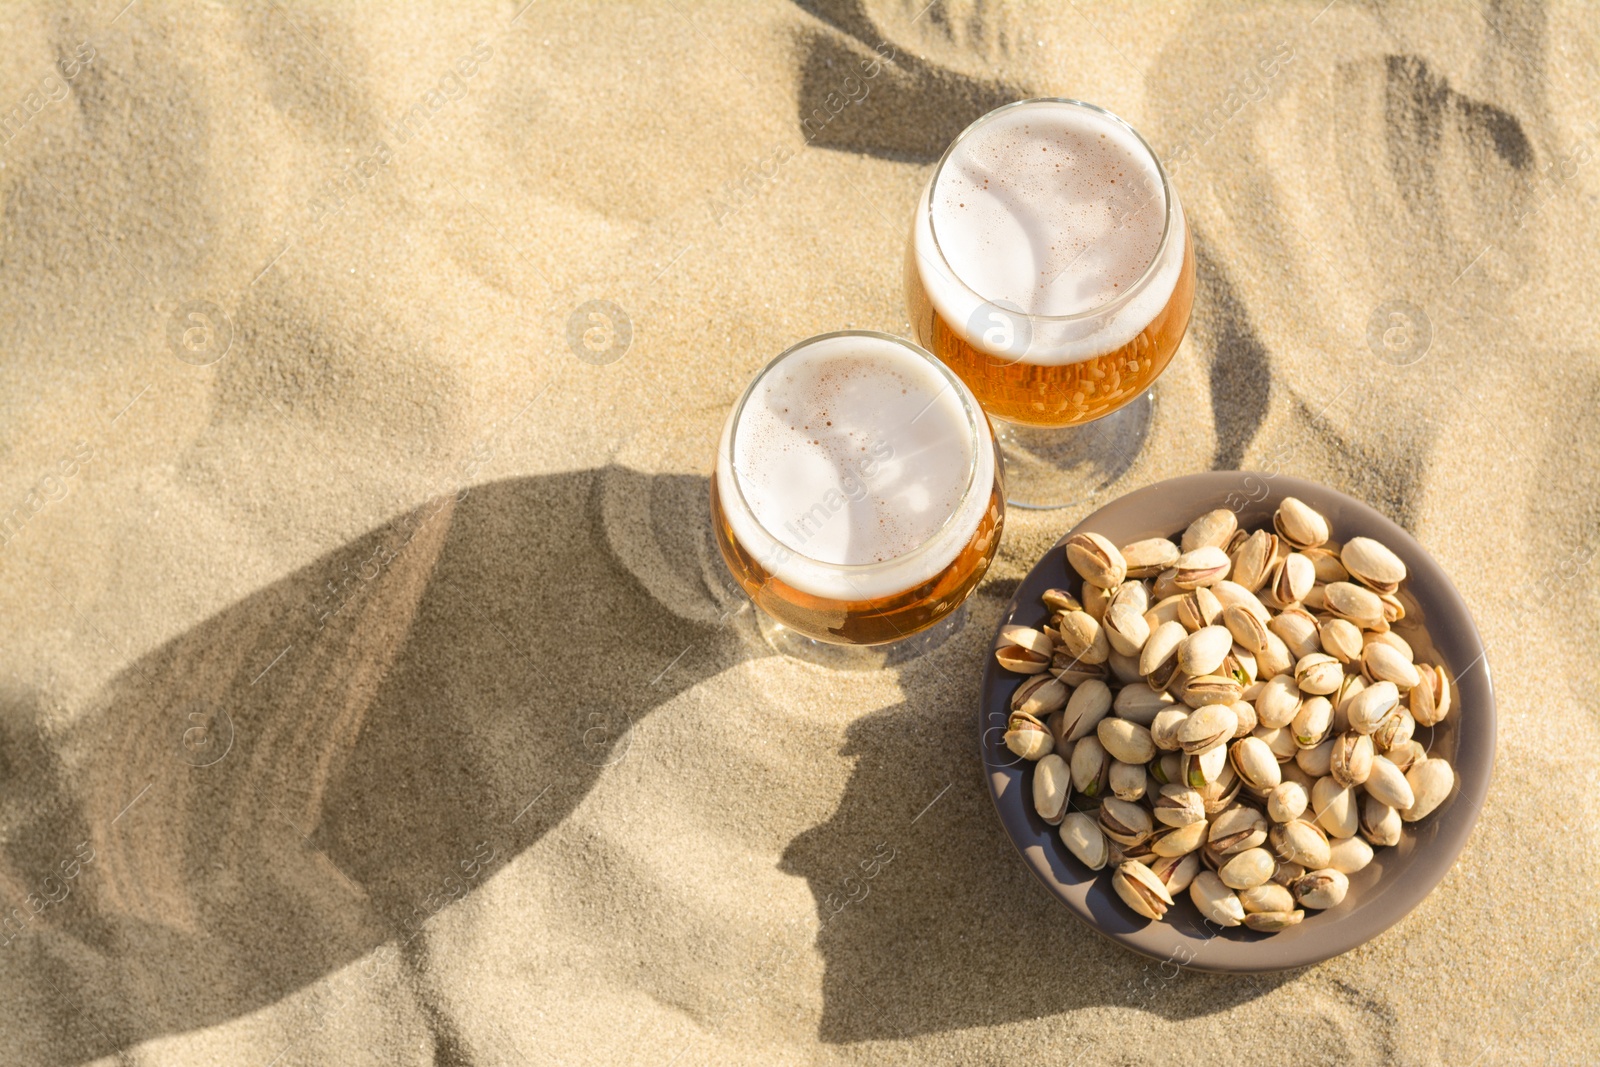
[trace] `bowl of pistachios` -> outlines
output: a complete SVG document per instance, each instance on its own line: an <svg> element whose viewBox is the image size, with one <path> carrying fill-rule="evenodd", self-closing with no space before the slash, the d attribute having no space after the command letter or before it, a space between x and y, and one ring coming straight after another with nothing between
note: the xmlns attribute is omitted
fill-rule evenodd
<svg viewBox="0 0 1600 1067"><path fill-rule="evenodd" d="M1070 529L1023 580L997 629L980 700L980 748L998 816L1026 866L1091 927L1135 951L1207 972L1264 972L1303 966L1346 952L1383 932L1419 905L1451 868L1472 831L1487 792L1495 748L1495 701L1484 645L1465 602L1446 573L1410 534L1375 509L1334 489L1279 473L1207 472L1164 481L1121 497Z"/></svg>

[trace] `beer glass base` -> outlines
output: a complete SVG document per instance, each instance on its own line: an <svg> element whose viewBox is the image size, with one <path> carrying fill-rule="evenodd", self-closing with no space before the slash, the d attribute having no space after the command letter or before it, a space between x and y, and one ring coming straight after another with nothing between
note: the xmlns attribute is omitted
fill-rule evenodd
<svg viewBox="0 0 1600 1067"><path fill-rule="evenodd" d="M1029 509L1064 508L1087 500L1116 480L1132 466L1144 444L1153 416L1153 390L1148 390L1115 411L1092 422L1079 426L1059 428L1032 427L991 417L1002 452L1008 506Z"/></svg>
<svg viewBox="0 0 1600 1067"><path fill-rule="evenodd" d="M873 645L846 645L817 640L786 626L758 608L755 613L761 636L769 648L781 655L816 666L843 671L869 671L900 666L936 649L964 627L967 610L963 604L944 618L923 630L891 642Z"/></svg>

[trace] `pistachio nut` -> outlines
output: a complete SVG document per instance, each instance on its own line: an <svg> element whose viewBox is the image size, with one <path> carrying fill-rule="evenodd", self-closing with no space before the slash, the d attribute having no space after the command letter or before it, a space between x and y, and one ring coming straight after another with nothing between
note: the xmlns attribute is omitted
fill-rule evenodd
<svg viewBox="0 0 1600 1067"><path fill-rule="evenodd" d="M1204 823L1194 823L1184 826L1167 829L1153 837L1151 843L1152 850L1156 855L1166 857L1182 856L1197 851L1206 843L1207 828Z"/></svg>
<svg viewBox="0 0 1600 1067"><path fill-rule="evenodd" d="M1070 760L1072 787L1081 794L1092 799L1102 796L1108 784L1110 759L1097 737L1091 735L1083 738L1074 745Z"/></svg>
<svg viewBox="0 0 1600 1067"><path fill-rule="evenodd" d="M1394 593L1407 574L1406 567L1396 554L1379 542L1370 538L1357 536L1353 538L1343 546L1340 556L1341 563L1351 576L1378 593Z"/></svg>
<svg viewBox="0 0 1600 1067"><path fill-rule="evenodd" d="M1212 625L1204 627L1187 636L1177 647L1177 658L1180 670L1193 677L1217 673L1233 645L1233 637L1225 626Z"/></svg>
<svg viewBox="0 0 1600 1067"><path fill-rule="evenodd" d="M1173 581L1179 589L1189 590L1212 585L1227 577L1231 563L1225 551L1220 547L1208 545L1181 554L1175 565L1177 572Z"/></svg>
<svg viewBox="0 0 1600 1067"><path fill-rule="evenodd" d="M1175 660L1179 646L1188 638L1188 632L1181 622L1174 620L1163 622L1151 630L1140 652L1139 669L1141 674L1150 675L1170 660Z"/></svg>
<svg viewBox="0 0 1600 1067"><path fill-rule="evenodd" d="M1279 535L1295 549L1305 549L1319 546L1328 540L1331 532L1328 519L1295 497L1285 497L1280 503L1274 515L1274 527Z"/></svg>
<svg viewBox="0 0 1600 1067"><path fill-rule="evenodd" d="M1039 759L1035 766L1032 781L1032 792L1035 809L1044 822L1054 825L1061 822L1071 792L1070 773L1067 765L1058 754L1052 752Z"/></svg>
<svg viewBox="0 0 1600 1067"><path fill-rule="evenodd" d="M1374 856L1373 848L1366 840L1358 836L1351 836L1330 842L1330 858L1329 867L1347 875L1356 873L1370 864Z"/></svg>
<svg viewBox="0 0 1600 1067"><path fill-rule="evenodd" d="M1313 787L1311 809L1319 826L1332 838L1346 838L1354 835L1359 829L1358 803L1354 789L1341 785L1330 776L1318 780Z"/></svg>
<svg viewBox="0 0 1600 1067"><path fill-rule="evenodd" d="M1230 646L1230 650L1219 672L1225 676L1235 678L1243 688L1247 688L1257 681L1257 668L1255 656L1236 643Z"/></svg>
<svg viewBox="0 0 1600 1067"><path fill-rule="evenodd" d="M1250 736L1258 725L1256 713L1253 705L1244 699L1232 702L1229 706L1234 713L1238 723L1232 736L1235 740Z"/></svg>
<svg viewBox="0 0 1600 1067"><path fill-rule="evenodd" d="M1137 845L1148 840L1153 830L1152 818L1149 812L1139 804L1123 801L1113 796L1108 796L1101 799L1099 819L1101 829L1111 841L1127 846Z"/></svg>
<svg viewBox="0 0 1600 1067"><path fill-rule="evenodd" d="M1041 674L1051 666L1051 656L1047 654L1040 654L1028 648L1012 644L1001 644L995 651L995 658L1001 667L1014 673L1025 674Z"/></svg>
<svg viewBox="0 0 1600 1067"><path fill-rule="evenodd" d="M1246 889L1268 882L1276 865L1275 858L1264 848L1256 847L1234 854L1218 869L1218 874L1225 885L1234 890Z"/></svg>
<svg viewBox="0 0 1600 1067"><path fill-rule="evenodd" d="M1203 547L1213 547L1224 549L1228 546L1238 528L1237 515L1227 508L1218 508L1203 514L1192 521L1181 537L1180 546L1181 553L1188 553Z"/></svg>
<svg viewBox="0 0 1600 1067"><path fill-rule="evenodd" d="M1238 894L1247 914L1267 913L1294 910L1293 896L1288 889L1270 879L1262 884L1245 889Z"/></svg>
<svg viewBox="0 0 1600 1067"><path fill-rule="evenodd" d="M1324 584L1346 580L1351 576L1340 560L1338 554L1325 546L1307 549L1302 553L1313 562L1317 582Z"/></svg>
<svg viewBox="0 0 1600 1067"><path fill-rule="evenodd" d="M1241 925L1246 920L1246 913L1237 895L1212 871L1206 870L1198 872L1190 886L1191 899L1204 918L1220 926L1229 927Z"/></svg>
<svg viewBox="0 0 1600 1067"><path fill-rule="evenodd" d="M1113 589L1126 578L1126 564L1119 550L1108 540L1099 534L1086 532L1076 534L1066 540L1065 549L1067 560L1074 570L1090 585L1104 589Z"/></svg>
<svg viewBox="0 0 1600 1067"><path fill-rule="evenodd" d="M1399 810L1404 822L1415 822L1432 813L1449 795L1454 785L1455 778L1453 768L1445 759L1430 757L1413 764L1406 774L1406 780L1411 785L1414 796L1412 805Z"/></svg>
<svg viewBox="0 0 1600 1067"><path fill-rule="evenodd" d="M1198 791L1185 785L1176 783L1163 785L1153 803L1154 817L1166 826L1175 827L1194 825L1206 826L1204 803Z"/></svg>
<svg viewBox="0 0 1600 1067"><path fill-rule="evenodd" d="M1124 762L1120 760L1113 760L1110 766L1108 778L1108 786L1115 797L1126 802L1134 802L1143 798L1146 792L1147 774L1142 764Z"/></svg>
<svg viewBox="0 0 1600 1067"><path fill-rule="evenodd" d="M1294 660L1282 638L1269 631L1263 648L1257 652L1258 678L1269 678L1282 674L1292 675Z"/></svg>
<svg viewBox="0 0 1600 1067"><path fill-rule="evenodd" d="M1389 681L1401 690L1409 690L1420 684L1420 673L1418 667L1405 658L1393 647L1384 643L1372 643L1364 646L1360 653L1360 668L1363 676L1369 681Z"/></svg>
<svg viewBox="0 0 1600 1067"><path fill-rule="evenodd" d="M1276 788L1281 783L1281 770L1275 755L1264 741L1254 736L1248 736L1233 742L1230 749L1230 757L1234 769L1246 787L1259 794L1264 794Z"/></svg>
<svg viewBox="0 0 1600 1067"><path fill-rule="evenodd" d="M1350 728L1359 733L1369 734L1381 727L1388 718L1399 710L1399 692L1393 682L1379 681L1369 685L1350 699L1347 710Z"/></svg>
<svg viewBox="0 0 1600 1067"><path fill-rule="evenodd" d="M1178 729L1178 739L1183 752L1191 754L1199 753L1221 745L1232 736L1238 720L1229 706L1222 704L1210 704L1196 709Z"/></svg>
<svg viewBox="0 0 1600 1067"><path fill-rule="evenodd" d="M1311 748L1300 749L1295 756L1295 761L1300 770L1315 780L1330 775L1333 743L1331 738Z"/></svg>
<svg viewBox="0 0 1600 1067"><path fill-rule="evenodd" d="M1347 582L1334 582L1325 586L1324 603L1326 610L1365 629L1372 629L1384 622L1385 616L1384 604L1377 594L1362 586Z"/></svg>
<svg viewBox="0 0 1600 1067"><path fill-rule="evenodd" d="M1264 530L1256 530L1232 554L1232 580L1253 593L1258 592L1266 582L1277 556L1277 539L1275 535Z"/></svg>
<svg viewBox="0 0 1600 1067"><path fill-rule="evenodd" d="M1180 856L1158 856L1148 865L1157 878L1161 880L1168 890L1174 896L1188 889L1200 869L1201 861L1200 857L1195 851Z"/></svg>
<svg viewBox="0 0 1600 1067"><path fill-rule="evenodd" d="M1208 815L1213 815L1225 809L1233 803L1243 784L1225 758L1219 761L1222 767L1215 780L1194 787L1202 796ZM1184 756L1186 760L1192 757Z"/></svg>
<svg viewBox="0 0 1600 1067"><path fill-rule="evenodd" d="M1181 749L1181 743L1178 737L1178 732L1189 716L1188 708L1168 707L1157 713L1150 726L1151 739L1157 748L1166 751L1177 751Z"/></svg>
<svg viewBox="0 0 1600 1067"><path fill-rule="evenodd" d="M1364 644L1378 643L1390 645L1408 662L1415 663L1416 657L1411 645L1403 637L1391 630L1381 632L1371 631L1364 633Z"/></svg>
<svg viewBox="0 0 1600 1067"><path fill-rule="evenodd" d="M1220 812L1211 822L1208 837L1209 846L1220 856L1229 856L1261 845L1268 840L1268 823L1262 813L1254 808L1236 804Z"/></svg>
<svg viewBox="0 0 1600 1067"><path fill-rule="evenodd" d="M1105 867L1108 857L1108 842L1094 817L1082 812L1073 812L1066 815L1062 821L1058 832L1062 841L1076 858L1091 870L1099 870Z"/></svg>
<svg viewBox="0 0 1600 1067"><path fill-rule="evenodd" d="M1052 737L1037 718L1024 712L1013 712L1008 719L1008 728L1003 737L1004 743L1011 752L1024 759L1037 760L1050 753L1053 747Z"/></svg>
<svg viewBox="0 0 1600 1067"><path fill-rule="evenodd" d="M1165 886L1148 867L1133 861L1123 861L1112 876L1112 884L1119 897L1136 913L1146 918L1160 920L1173 903L1173 899Z"/></svg>
<svg viewBox="0 0 1600 1067"><path fill-rule="evenodd" d="M1267 797L1267 814L1272 821L1278 823L1287 823L1298 819L1307 810L1310 801L1309 792L1301 783L1294 781L1283 781Z"/></svg>
<svg viewBox="0 0 1600 1067"><path fill-rule="evenodd" d="M1091 584L1084 583L1082 599L1085 613L1098 622L1102 621L1116 587L1102 587Z"/></svg>
<svg viewBox="0 0 1600 1067"><path fill-rule="evenodd" d="M1370 794L1362 800L1360 822L1362 835L1374 846L1383 847L1396 845L1402 839L1403 821L1399 810L1384 803Z"/></svg>
<svg viewBox="0 0 1600 1067"><path fill-rule="evenodd" d="M1113 712L1120 717L1148 726L1152 725L1159 714L1163 711L1174 709L1177 705L1172 695L1164 691L1155 691L1146 686L1129 684L1119 690L1113 700Z"/></svg>
<svg viewBox="0 0 1600 1067"><path fill-rule="evenodd" d="M1177 571L1176 565L1160 571L1152 581L1152 596L1158 600L1177 594L1183 591L1176 583Z"/></svg>
<svg viewBox="0 0 1600 1067"><path fill-rule="evenodd" d="M1070 692L1067 686L1050 674L1033 675L1022 682L1012 696L1011 710L1022 711L1041 719L1064 707Z"/></svg>
<svg viewBox="0 0 1600 1067"><path fill-rule="evenodd" d="M1224 625L1233 638L1240 646L1253 653L1258 653L1264 650L1268 639L1271 635L1264 622L1246 607L1238 603L1224 608L1222 618Z"/></svg>
<svg viewBox="0 0 1600 1067"><path fill-rule="evenodd" d="M1215 623L1222 613L1223 607L1215 593L1208 587L1200 587L1190 591L1179 600L1176 618L1190 633Z"/></svg>
<svg viewBox="0 0 1600 1067"><path fill-rule="evenodd" d="M1227 766L1227 749L1223 744L1219 743L1209 749L1195 753L1184 752L1184 780L1193 787L1201 789L1210 784L1216 783Z"/></svg>
<svg viewBox="0 0 1600 1067"><path fill-rule="evenodd" d="M1063 652L1073 659L1092 664L1104 663L1109 656L1109 643L1100 623L1086 611L1072 611L1061 616L1058 632Z"/></svg>
<svg viewBox="0 0 1600 1067"><path fill-rule="evenodd" d="M1272 847L1279 857L1287 861L1314 870L1326 867L1331 855L1327 834L1319 827L1302 819L1290 822L1275 825L1269 835Z"/></svg>
<svg viewBox="0 0 1600 1067"><path fill-rule="evenodd" d="M1281 608L1304 600L1315 584L1315 568L1309 559L1297 552L1287 554L1269 578L1269 589L1271 597Z"/></svg>
<svg viewBox="0 0 1600 1067"><path fill-rule="evenodd" d="M1116 760L1141 767L1156 755L1156 747L1147 728L1129 720L1115 717L1100 718L1096 726L1099 741L1108 753Z"/></svg>
<svg viewBox="0 0 1600 1067"><path fill-rule="evenodd" d="M1444 720L1448 713L1451 705L1449 680L1443 668L1427 663L1418 665L1419 683L1409 693L1409 709L1419 726L1432 726Z"/></svg>
<svg viewBox="0 0 1600 1067"><path fill-rule="evenodd" d="M1075 741L1082 739L1094 731L1099 723L1110 711L1113 699L1108 685L1100 680L1088 680L1073 690L1063 710L1064 717L1069 739Z"/></svg>
<svg viewBox="0 0 1600 1067"><path fill-rule="evenodd" d="M1317 651L1320 646L1320 636L1317 622L1311 614L1301 609L1289 608L1274 616L1267 627L1283 641L1289 653L1296 661Z"/></svg>
<svg viewBox="0 0 1600 1067"><path fill-rule="evenodd" d="M1409 711L1401 710L1384 721L1372 734L1375 750L1382 753L1403 745L1412 739L1416 725L1415 720Z"/></svg>
<svg viewBox="0 0 1600 1067"><path fill-rule="evenodd" d="M1346 896L1349 886L1348 877L1343 873L1328 866L1321 869L1313 869L1294 883L1291 890L1302 907L1321 910L1337 906Z"/></svg>
<svg viewBox="0 0 1600 1067"><path fill-rule="evenodd" d="M1069 656L1063 651L1058 650L1050 665L1051 673L1069 687L1075 687L1090 679L1103 680L1107 677L1107 666L1104 662L1092 664Z"/></svg>
<svg viewBox="0 0 1600 1067"><path fill-rule="evenodd" d="M1349 620L1330 615L1319 624L1319 641L1323 652L1334 657L1342 664L1347 664L1361 657L1363 652L1363 632Z"/></svg>
<svg viewBox="0 0 1600 1067"><path fill-rule="evenodd" d="M1347 731L1335 738L1330 760L1330 774L1333 781L1346 788L1363 784L1368 779L1375 759L1374 745L1371 736Z"/></svg>
<svg viewBox="0 0 1600 1067"><path fill-rule="evenodd" d="M1220 675L1206 675L1197 677L1184 677L1181 685L1180 696L1183 702L1192 708L1197 708L1212 704L1231 704L1242 697L1243 687L1237 679Z"/></svg>
<svg viewBox="0 0 1600 1067"><path fill-rule="evenodd" d="M1271 728L1276 728L1289 725L1300 709L1303 699L1303 695L1294 678L1287 674L1279 674L1269 679L1265 684L1255 703L1259 724Z"/></svg>
<svg viewBox="0 0 1600 1067"><path fill-rule="evenodd" d="M1332 727L1332 704L1324 697L1316 696L1304 700L1290 727L1297 746L1302 749L1310 749L1319 746L1327 739Z"/></svg>
<svg viewBox="0 0 1600 1067"><path fill-rule="evenodd" d="M1292 725L1279 728L1270 728L1259 725L1253 735L1265 742L1279 763L1281 769L1298 755L1301 751L1295 742Z"/></svg>
<svg viewBox="0 0 1600 1067"><path fill-rule="evenodd" d="M1306 869L1303 865L1286 861L1280 860L1274 872L1272 879L1273 883L1287 888L1306 873Z"/></svg>
<svg viewBox="0 0 1600 1067"><path fill-rule="evenodd" d="M1405 742L1395 744L1384 753L1385 757L1395 764L1403 772L1409 771L1414 764L1426 758L1426 751L1419 741L1412 739Z"/></svg>
<svg viewBox="0 0 1600 1067"><path fill-rule="evenodd" d="M1334 693L1338 690L1343 674L1343 666L1336 658L1325 653L1315 652L1299 658L1295 666L1295 680L1299 689L1306 694L1323 695Z"/></svg>
<svg viewBox="0 0 1600 1067"><path fill-rule="evenodd" d="M1126 569L1125 577L1129 579L1153 578L1165 570L1174 566L1180 554L1178 546L1166 538L1151 538L1122 546L1120 550Z"/></svg>
<svg viewBox="0 0 1600 1067"><path fill-rule="evenodd" d="M1041 600L1052 615L1082 610L1081 601L1067 590L1056 588L1052 588L1041 594Z"/></svg>

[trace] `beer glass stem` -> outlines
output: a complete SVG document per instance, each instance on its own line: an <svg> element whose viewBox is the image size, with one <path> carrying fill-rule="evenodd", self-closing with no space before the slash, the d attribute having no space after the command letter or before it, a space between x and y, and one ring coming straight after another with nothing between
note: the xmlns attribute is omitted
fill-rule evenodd
<svg viewBox="0 0 1600 1067"><path fill-rule="evenodd" d="M1001 448L1008 506L1035 509L1061 508L1084 502L1115 481L1131 467L1141 451L1154 416L1153 388L1100 419L1078 426L1059 428L1034 427L990 416Z"/></svg>

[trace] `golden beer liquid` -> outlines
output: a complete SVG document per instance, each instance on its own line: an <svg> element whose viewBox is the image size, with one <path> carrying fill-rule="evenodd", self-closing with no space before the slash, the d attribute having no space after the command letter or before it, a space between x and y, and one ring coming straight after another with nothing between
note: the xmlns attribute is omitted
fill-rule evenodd
<svg viewBox="0 0 1600 1067"><path fill-rule="evenodd" d="M785 626L820 640L853 645L880 644L919 632L939 621L960 606L982 578L997 551L1002 527L1004 495L997 461L989 504L973 534L952 563L929 581L894 595L866 601L840 601L803 592L774 577L737 541L720 503L716 475L711 478L711 501L713 524L718 546L731 573L757 606Z"/></svg>
<svg viewBox="0 0 1600 1067"><path fill-rule="evenodd" d="M1167 366L1185 334L1191 314L1195 285L1193 243L1185 222L1185 253L1182 267L1169 302L1133 340L1118 349L1079 362L1061 365L1044 365L1003 359L968 344L961 330L938 315L924 287L918 267L914 236L908 244L905 278L908 307L915 339L961 377L990 416L1011 422L1043 427L1059 427L1083 424L1107 415L1144 392Z"/></svg>

